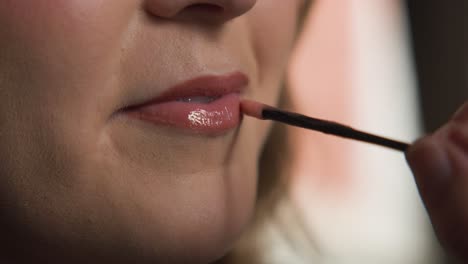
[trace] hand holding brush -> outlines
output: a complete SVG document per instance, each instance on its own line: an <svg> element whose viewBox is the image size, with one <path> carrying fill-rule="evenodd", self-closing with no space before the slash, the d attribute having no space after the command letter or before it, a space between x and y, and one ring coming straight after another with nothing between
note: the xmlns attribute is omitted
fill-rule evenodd
<svg viewBox="0 0 468 264"><path fill-rule="evenodd" d="M263 120L272 120L295 126L318 131L325 133L362 141L387 147L404 152L409 165L414 175L419 192L427 210L438 239L447 251L460 258L464 263L468 263L468 101L464 104L446 124L433 133L421 138L412 144L405 143L363 132L335 122L309 117L301 114L285 111L253 101L243 100L241 104L241 110L244 114Z"/></svg>

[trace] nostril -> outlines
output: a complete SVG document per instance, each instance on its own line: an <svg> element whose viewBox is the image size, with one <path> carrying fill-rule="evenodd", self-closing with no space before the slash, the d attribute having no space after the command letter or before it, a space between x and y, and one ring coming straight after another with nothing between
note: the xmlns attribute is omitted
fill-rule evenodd
<svg viewBox="0 0 468 264"><path fill-rule="evenodd" d="M213 4L199 3L198 4L194 4L190 5L185 8L185 11L194 12L200 12L208 14L219 14L224 12L224 8L221 6Z"/></svg>

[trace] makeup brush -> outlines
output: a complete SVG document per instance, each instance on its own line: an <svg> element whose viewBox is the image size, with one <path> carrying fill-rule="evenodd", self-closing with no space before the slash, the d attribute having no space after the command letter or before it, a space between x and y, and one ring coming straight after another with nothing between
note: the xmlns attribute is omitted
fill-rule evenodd
<svg viewBox="0 0 468 264"><path fill-rule="evenodd" d="M241 111L246 115L263 120L272 120L295 126L318 131L325 133L361 141L386 147L401 151L405 151L409 146L409 144L386 138L360 131L345 125L330 121L310 117L296 113L282 110L257 102L249 100L241 100Z"/></svg>

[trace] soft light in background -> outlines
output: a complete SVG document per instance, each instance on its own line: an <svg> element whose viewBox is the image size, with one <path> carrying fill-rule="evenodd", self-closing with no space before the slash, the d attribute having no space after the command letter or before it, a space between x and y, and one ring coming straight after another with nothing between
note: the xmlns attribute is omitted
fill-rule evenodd
<svg viewBox="0 0 468 264"><path fill-rule="evenodd" d="M419 198L409 169L406 164L402 153L362 143L353 142L299 129L291 129L294 149L298 155L294 162L293 176L294 180L293 187L296 202L303 210L308 229L320 252L322 263L440 263L440 252ZM315 1L306 25L306 30L291 65L290 80L294 110L316 117L338 121L366 131L410 142L422 134L416 94L416 84L408 41L406 13L402 2L393 0L371 0L325 1Z"/></svg>

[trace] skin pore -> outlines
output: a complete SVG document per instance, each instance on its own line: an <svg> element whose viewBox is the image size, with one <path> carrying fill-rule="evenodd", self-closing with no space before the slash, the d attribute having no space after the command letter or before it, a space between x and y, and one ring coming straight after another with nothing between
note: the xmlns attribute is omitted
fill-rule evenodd
<svg viewBox="0 0 468 264"><path fill-rule="evenodd" d="M215 137L183 132L171 127L144 125L120 114L119 109L155 95L176 84L200 75L221 74L237 71L244 73L251 81L242 96L273 105L277 102L289 53L293 45L301 1L253 0L47 0L27 1L5 0L0 2L0 222L2 230L0 260L6 263L205 263L213 262L227 252L248 224L255 206L258 158L269 128L269 123L245 119L239 128Z"/></svg>

